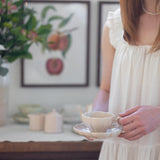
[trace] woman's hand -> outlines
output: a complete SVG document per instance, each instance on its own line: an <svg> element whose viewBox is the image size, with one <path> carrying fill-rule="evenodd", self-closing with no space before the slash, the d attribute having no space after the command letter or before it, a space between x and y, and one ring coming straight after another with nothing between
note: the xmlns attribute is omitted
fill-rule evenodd
<svg viewBox="0 0 160 160"><path fill-rule="evenodd" d="M148 106L136 106L132 108L123 113L119 114L122 118L119 119L119 123L123 126L123 130L125 133L120 134L119 138L120 137L122 137L126 139L131 141L136 140L153 131L159 127L160 127L160 107Z"/></svg>

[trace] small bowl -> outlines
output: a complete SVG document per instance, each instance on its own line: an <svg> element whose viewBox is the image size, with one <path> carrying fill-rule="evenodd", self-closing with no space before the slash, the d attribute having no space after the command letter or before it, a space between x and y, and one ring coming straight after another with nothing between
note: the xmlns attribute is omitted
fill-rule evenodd
<svg viewBox="0 0 160 160"><path fill-rule="evenodd" d="M93 111L95 112L86 112L81 115L82 121L89 127L92 132L106 132L107 129L111 127L112 123L116 120L116 116L114 114L107 112L97 111Z"/></svg>
<svg viewBox="0 0 160 160"><path fill-rule="evenodd" d="M21 114L25 116L29 115L27 114L36 113L40 113L44 110L43 109L40 105L29 105L28 104L24 105L18 106L18 108Z"/></svg>

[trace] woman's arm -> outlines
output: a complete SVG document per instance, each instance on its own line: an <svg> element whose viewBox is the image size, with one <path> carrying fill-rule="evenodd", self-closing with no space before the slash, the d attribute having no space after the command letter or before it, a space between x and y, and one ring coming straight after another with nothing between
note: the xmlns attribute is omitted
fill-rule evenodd
<svg viewBox="0 0 160 160"><path fill-rule="evenodd" d="M93 103L93 111L103 111L107 112L108 110L108 106L109 96L109 92L102 89L100 89Z"/></svg>
<svg viewBox="0 0 160 160"><path fill-rule="evenodd" d="M93 103L93 111L108 111L108 106L109 96L110 88L111 78L112 68L114 56L115 50L111 44L110 45L109 34L109 28L105 25L103 30L101 43L102 57L102 78L100 86L100 89Z"/></svg>

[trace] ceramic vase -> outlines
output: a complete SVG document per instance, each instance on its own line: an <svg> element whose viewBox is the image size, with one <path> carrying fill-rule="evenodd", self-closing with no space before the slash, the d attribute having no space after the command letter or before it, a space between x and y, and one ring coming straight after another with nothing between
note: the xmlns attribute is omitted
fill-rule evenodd
<svg viewBox="0 0 160 160"><path fill-rule="evenodd" d="M0 126L4 125L6 123L7 119L8 102L9 92L9 71L6 76L0 76ZM8 68L9 70L9 65L8 63L4 63L3 66L4 67Z"/></svg>

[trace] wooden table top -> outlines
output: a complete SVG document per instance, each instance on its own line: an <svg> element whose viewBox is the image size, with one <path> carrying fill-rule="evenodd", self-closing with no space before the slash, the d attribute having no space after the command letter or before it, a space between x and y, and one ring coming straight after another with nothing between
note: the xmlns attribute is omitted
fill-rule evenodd
<svg viewBox="0 0 160 160"><path fill-rule="evenodd" d="M62 141L56 142L10 142L6 141L4 142L0 142L0 152L63 152L69 152L84 151L88 152L93 151L100 151L100 150L102 143L103 142L95 141L92 142L84 140L85 141L73 142L60 142Z"/></svg>

